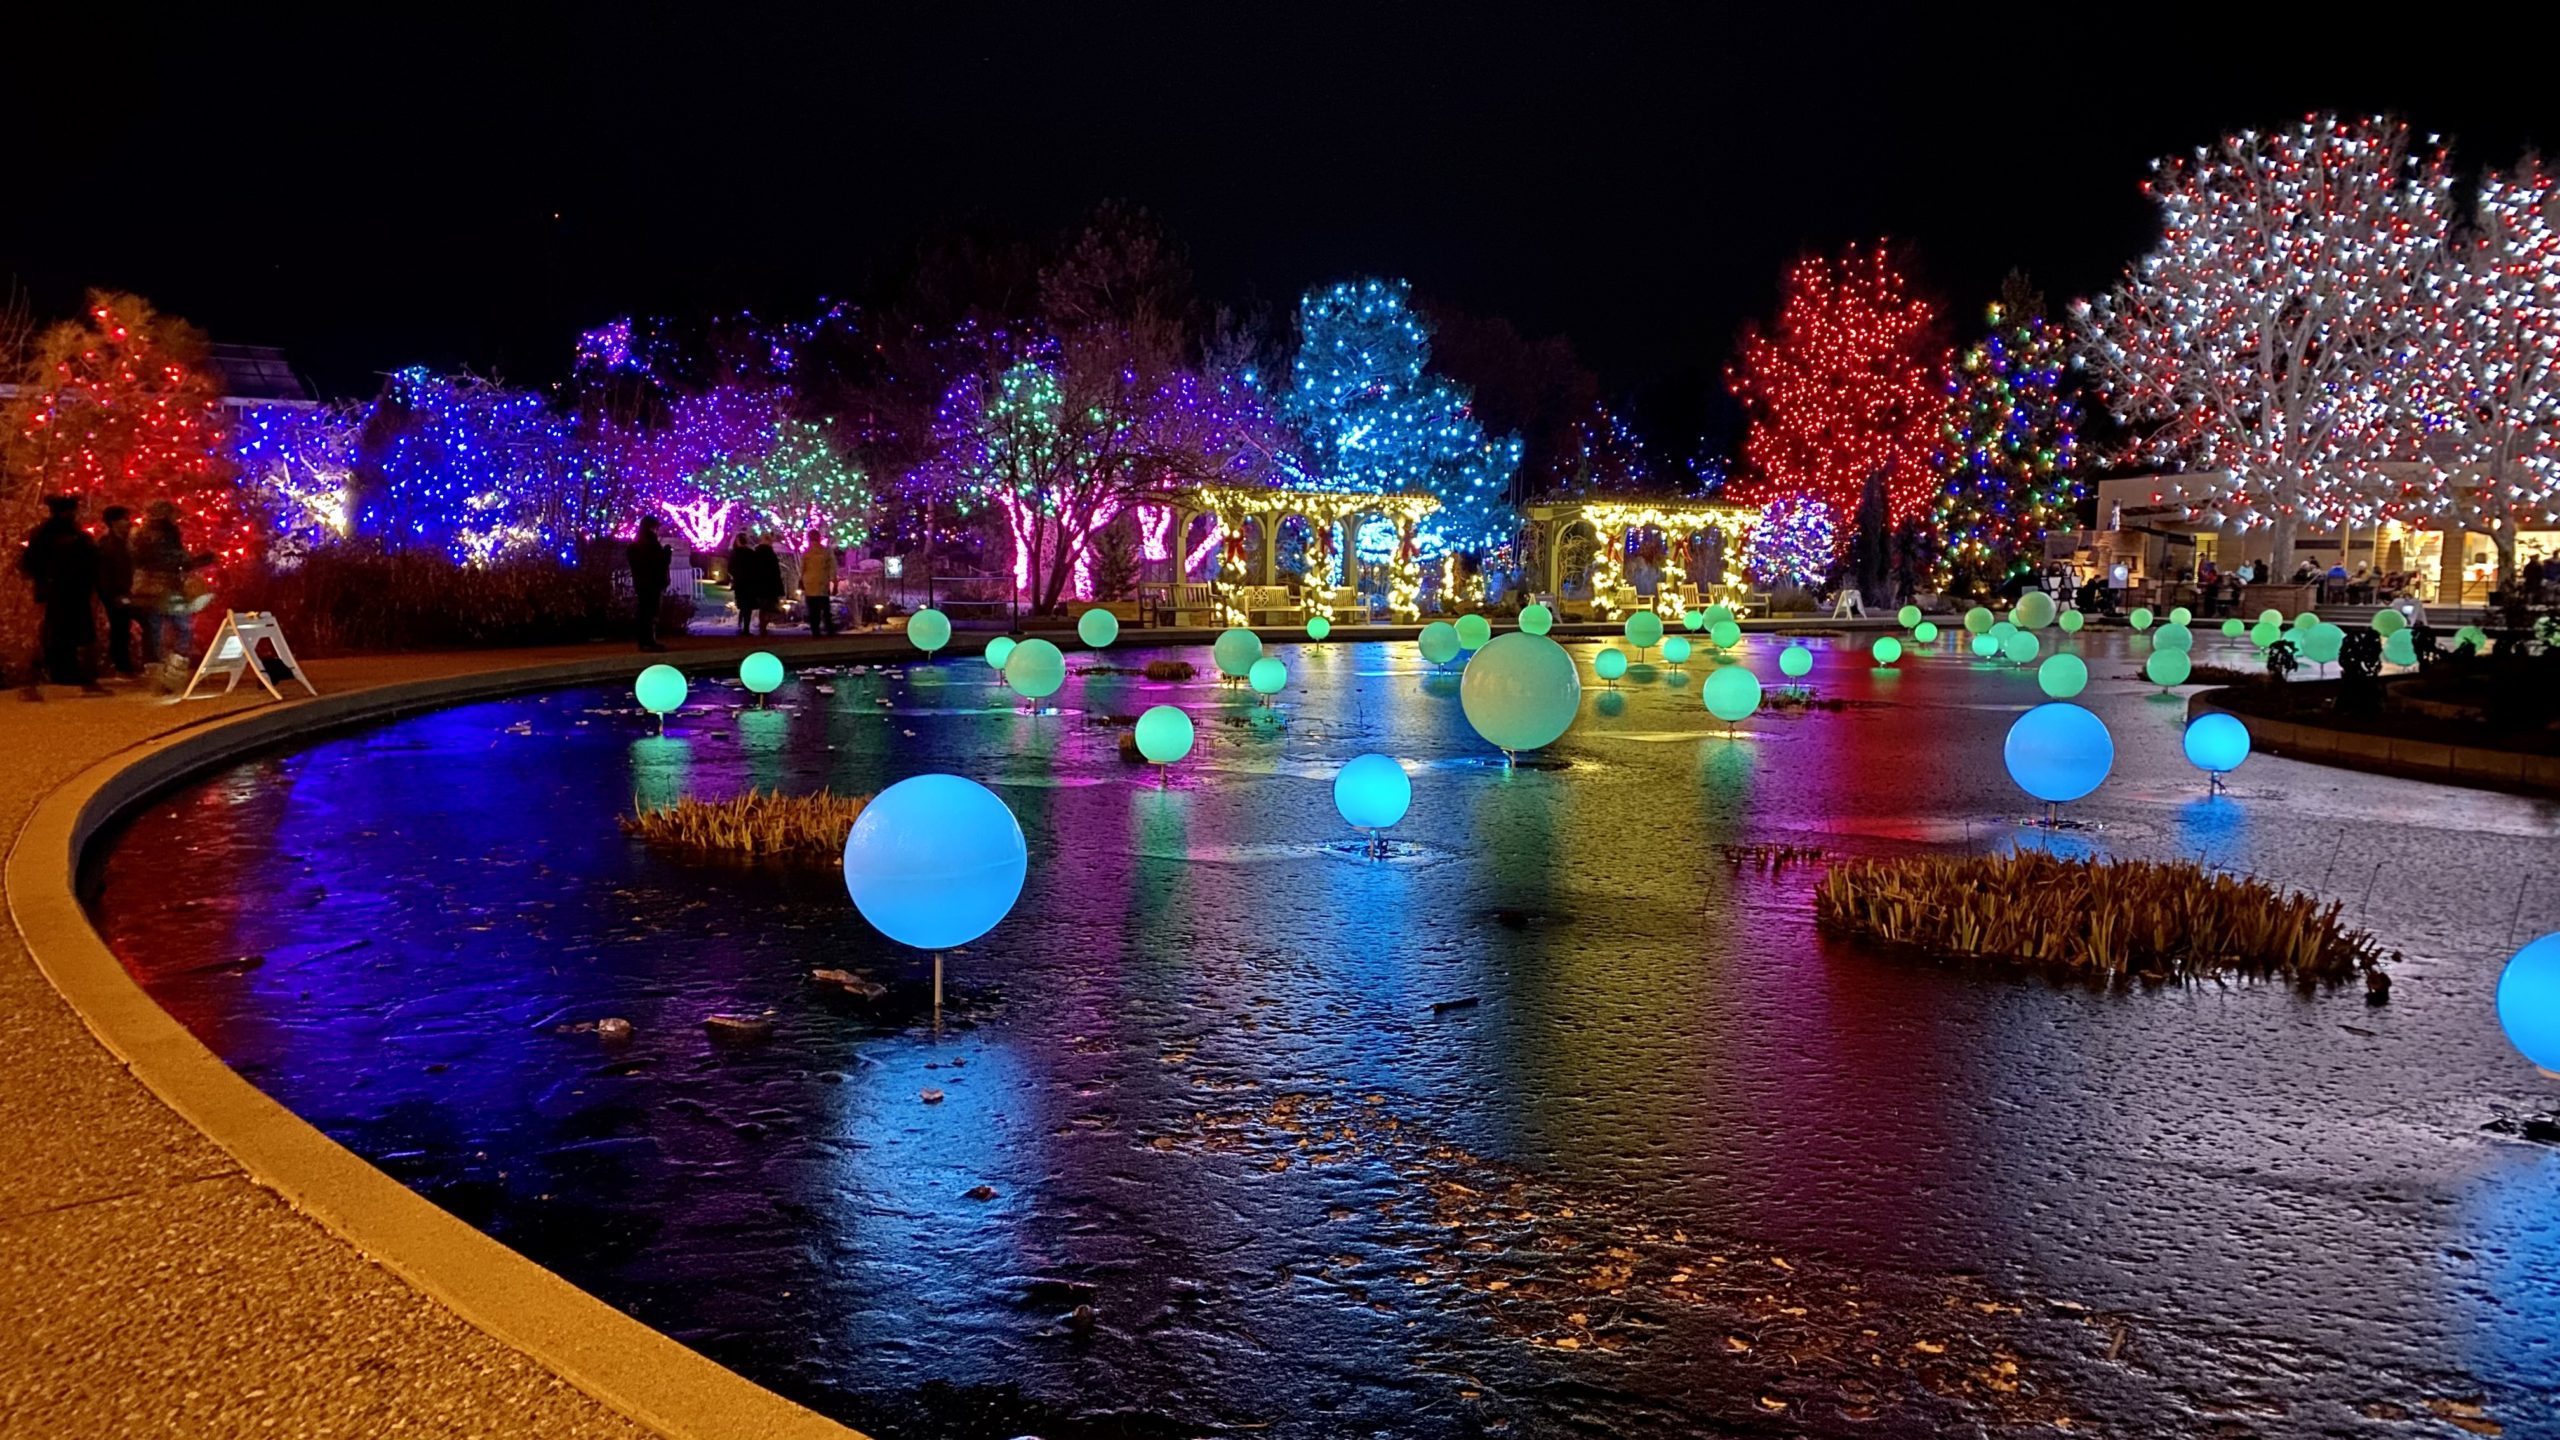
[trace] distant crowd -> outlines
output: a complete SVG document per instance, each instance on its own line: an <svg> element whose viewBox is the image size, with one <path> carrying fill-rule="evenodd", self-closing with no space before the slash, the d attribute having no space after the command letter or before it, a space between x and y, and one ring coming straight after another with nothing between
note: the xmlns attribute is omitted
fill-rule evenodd
<svg viewBox="0 0 2560 1440"><path fill-rule="evenodd" d="M41 613L36 642L25 658L20 691L23 700L42 701L45 681L89 695L108 694L103 678L146 682L159 689L183 688L191 669L192 618L211 598L199 575L215 557L188 551L174 504L165 499L150 501L138 526L129 507L113 504L102 511L103 535L94 538L82 524L80 496L55 494L44 498L46 517L28 535L18 563Z"/></svg>

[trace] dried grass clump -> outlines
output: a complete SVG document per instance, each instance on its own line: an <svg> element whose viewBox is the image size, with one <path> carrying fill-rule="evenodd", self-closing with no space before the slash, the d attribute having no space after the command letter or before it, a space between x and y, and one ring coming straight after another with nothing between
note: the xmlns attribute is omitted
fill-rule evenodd
<svg viewBox="0 0 2560 1440"><path fill-rule="evenodd" d="M688 798L670 807L621 818L623 830L649 843L692 852L754 861L777 860L796 865L839 866L848 835L869 796L836 796L823 790L814 794L790 796L752 792L726 800L705 801Z"/></svg>
<svg viewBox="0 0 2560 1440"><path fill-rule="evenodd" d="M1197 667L1190 662L1175 660L1155 660L1147 663L1144 669L1145 678L1161 681L1180 681L1195 678L1198 673Z"/></svg>
<svg viewBox="0 0 2560 1440"><path fill-rule="evenodd" d="M1949 955L2071 970L2109 979L2196 980L2228 973L2332 984L2363 974L2375 995L2387 989L2388 979L2378 968L2387 955L2370 933L2344 924L2339 905L2185 862L2062 859L2034 850L2009 854L1843 861L1833 866L1815 892L1818 919L1834 930Z"/></svg>

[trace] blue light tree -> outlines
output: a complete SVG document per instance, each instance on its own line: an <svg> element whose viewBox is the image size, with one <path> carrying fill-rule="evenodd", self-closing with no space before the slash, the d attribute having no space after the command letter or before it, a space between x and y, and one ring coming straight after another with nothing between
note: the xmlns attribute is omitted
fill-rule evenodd
<svg viewBox="0 0 2560 1440"><path fill-rule="evenodd" d="M1406 281L1372 279L1344 282L1306 292L1299 309L1299 346L1282 414L1306 439L1317 471L1329 484L1360 491L1429 493L1441 501L1441 509L1420 528L1418 539L1423 555L1487 552L1510 542L1518 521L1503 499L1522 452L1517 436L1488 437L1473 415L1468 390L1428 372L1431 328L1412 308Z"/></svg>

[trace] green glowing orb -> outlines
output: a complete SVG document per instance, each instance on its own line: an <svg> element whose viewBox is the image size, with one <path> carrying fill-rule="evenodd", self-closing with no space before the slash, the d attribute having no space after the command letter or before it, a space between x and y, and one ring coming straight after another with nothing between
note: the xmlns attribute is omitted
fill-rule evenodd
<svg viewBox="0 0 2560 1440"><path fill-rule="evenodd" d="M1462 616L1454 623L1462 648L1469 651L1481 650L1491 638L1491 623L1484 615L1471 613Z"/></svg>
<svg viewBox="0 0 2560 1440"><path fill-rule="evenodd" d="M2334 663L2337 659L2344 639L2343 628L2327 622L2316 622L2301 632L2301 646L2302 658L2316 664Z"/></svg>
<svg viewBox="0 0 2560 1440"><path fill-rule="evenodd" d="M1738 622L1730 618L1712 622L1709 631L1709 641L1720 649L1731 649L1740 643L1743 633Z"/></svg>
<svg viewBox="0 0 2560 1440"><path fill-rule="evenodd" d="M1243 678L1249 671L1254 661L1262 657L1262 641L1252 630L1241 627L1232 627L1222 632L1212 644L1213 664L1222 676L1233 679Z"/></svg>
<svg viewBox="0 0 2560 1440"><path fill-rule="evenodd" d="M2374 630L2387 637L2403 631L2407 625L2407 620L2397 609L2386 608L2376 611L2369 622Z"/></svg>
<svg viewBox="0 0 2560 1440"><path fill-rule="evenodd" d="M1625 652L1615 647L1604 647L1595 658L1595 671L1602 680L1614 682L1625 675L1629 667L1629 657Z"/></svg>
<svg viewBox="0 0 2560 1440"><path fill-rule="evenodd" d="M1270 696L1279 693L1287 684L1288 672L1284 663L1275 657L1266 656L1255 661L1248 671L1248 685L1257 693Z"/></svg>
<svg viewBox="0 0 2560 1440"><path fill-rule="evenodd" d="M1097 649L1106 648L1117 639L1120 627L1117 617L1109 610L1097 607L1085 611L1078 619L1076 629L1079 638L1086 647Z"/></svg>
<svg viewBox="0 0 2560 1440"><path fill-rule="evenodd" d="M2168 617L2170 623L2182 626L2190 626L2193 618L2191 610L2184 605L2172 607Z"/></svg>
<svg viewBox="0 0 2560 1440"><path fill-rule="evenodd" d="M2148 630L2154 622L2153 612L2148 607L2136 607L2130 613L2128 618L2132 628L2138 632Z"/></svg>
<svg viewBox="0 0 2560 1440"><path fill-rule="evenodd" d="M2281 610L2270 608L2262 611L2257 618L2257 623L2274 625L2280 627L2285 623L2286 618Z"/></svg>
<svg viewBox="0 0 2560 1440"><path fill-rule="evenodd" d="M2276 642L2283 634L2283 627L2280 622L2261 618L2250 630L2249 635L2254 645L2262 650Z"/></svg>
<svg viewBox="0 0 2560 1440"><path fill-rule="evenodd" d="M2164 689L2186 683L2193 669L2189 655L2183 650L2162 648L2154 651L2145 664L2145 676Z"/></svg>
<svg viewBox="0 0 2560 1440"><path fill-rule="evenodd" d="M1460 701L1465 718L1485 741L1507 752L1536 750L1560 738L1578 716L1581 697L1580 675L1569 653L1549 638L1525 634L1498 636L1472 659L1460 679Z"/></svg>
<svg viewBox="0 0 2560 1440"><path fill-rule="evenodd" d="M2035 661L2041 650L2041 644L2038 636L2030 630L2019 630L2002 639L2001 650L2004 657L2014 664L2025 665Z"/></svg>
<svg viewBox="0 0 2560 1440"><path fill-rule="evenodd" d="M2079 694L2086 686L2088 675L2086 664L2079 656L2068 653L2057 653L2043 660L2037 671L2037 680L2040 688L2048 697L2058 700L2069 699Z"/></svg>
<svg viewBox="0 0 2560 1440"><path fill-rule="evenodd" d="M1933 645L1940 639L1940 629L1934 622L1923 620L1913 630L1914 639L1923 645Z"/></svg>
<svg viewBox="0 0 2560 1440"><path fill-rule="evenodd" d="M1692 608L1684 611L1681 618L1684 629L1693 632L1702 631L1708 621L1704 611Z"/></svg>
<svg viewBox="0 0 2560 1440"><path fill-rule="evenodd" d="M2227 638L2241 638L2247 633L2247 627L2244 621L2235 616L2223 620L2220 627L2221 633Z"/></svg>
<svg viewBox="0 0 2560 1440"><path fill-rule="evenodd" d="M1183 759L1192 749L1195 738L1194 726L1189 716L1175 705L1161 704L1150 708L1139 717L1135 730L1135 742L1142 756L1154 764L1169 764Z"/></svg>
<svg viewBox="0 0 2560 1440"><path fill-rule="evenodd" d="M1718 624L1735 621L1737 617L1728 605L1721 603L1708 605L1702 613L1704 624L1710 628Z"/></svg>
<svg viewBox="0 0 2560 1440"><path fill-rule="evenodd" d="M2292 628L2299 630L2307 630L2320 622L2316 611L2306 610L2296 614L2291 622Z"/></svg>
<svg viewBox="0 0 2560 1440"><path fill-rule="evenodd" d="M1790 644L1783 650L1779 659L1779 667L1783 675L1792 678L1801 678L1809 673L1813 667L1813 658L1809 649L1801 644Z"/></svg>
<svg viewBox="0 0 2560 1440"><path fill-rule="evenodd" d="M2484 628L2474 625L2461 626L2454 634L2454 645L2470 644L2476 654L2485 649L2488 638Z"/></svg>
<svg viewBox="0 0 2560 1440"><path fill-rule="evenodd" d="M1762 698L1762 684L1748 668L1737 665L1719 670L1710 676L1702 688L1702 697L1707 710L1718 719L1730 724L1744 720L1759 708Z"/></svg>
<svg viewBox="0 0 2560 1440"><path fill-rule="evenodd" d="M1682 665L1688 661L1692 653L1692 642L1685 636L1676 635L1666 637L1662 643L1663 660L1672 665Z"/></svg>
<svg viewBox="0 0 2560 1440"><path fill-rule="evenodd" d="M2384 638L2382 650L2383 659L2389 663L2400 666L2415 666L2418 662L2414 636L2408 630L2403 629L2391 633Z"/></svg>
<svg viewBox="0 0 2560 1440"><path fill-rule="evenodd" d="M1624 622L1623 630L1626 640L1640 650L1649 648L1659 643L1663 635L1663 626L1660 616L1649 610L1639 610L1629 615Z"/></svg>
<svg viewBox="0 0 2560 1440"><path fill-rule="evenodd" d="M2019 633L2020 627L2012 621L2001 620L1994 623L1986 633L1996 640L2004 644L2012 635Z"/></svg>
<svg viewBox="0 0 2560 1440"><path fill-rule="evenodd" d="M1994 617L1988 608L1977 605L1968 609L1963 616L1963 627L1967 632L1978 635L1988 633L1994 622Z"/></svg>
<svg viewBox="0 0 2560 1440"><path fill-rule="evenodd" d="M1306 633L1311 640L1321 641L1329 636L1332 625L1328 617L1323 615L1310 617L1306 626Z"/></svg>
<svg viewBox="0 0 2560 1440"><path fill-rule="evenodd" d="M953 629L948 617L936 609L926 608L917 611L909 617L905 630L906 635L916 648L929 655L948 645Z"/></svg>
<svg viewBox="0 0 2560 1440"><path fill-rule="evenodd" d="M1008 686L1025 699L1038 700L1055 694L1063 684L1065 669L1063 654L1056 645L1046 639L1032 638L1023 641L1013 648L1003 667L1004 678Z"/></svg>
<svg viewBox="0 0 2560 1440"><path fill-rule="evenodd" d="M2173 622L2159 628L2154 637L2154 643L2158 648L2191 651L2194 643L2193 631L2184 623Z"/></svg>
<svg viewBox="0 0 2560 1440"><path fill-rule="evenodd" d="M1971 635L1969 645L1972 654L1981 658L1989 658L2000 654L2002 641L1985 631Z"/></svg>
<svg viewBox="0 0 2560 1440"><path fill-rule="evenodd" d="M1000 636L989 642L984 652L984 659L991 668L1002 671L1017 645L1016 641L1010 637Z"/></svg>
<svg viewBox="0 0 2560 1440"><path fill-rule="evenodd" d="M1554 612L1542 603L1532 603L1521 610L1519 619L1520 630L1530 634L1543 636L1549 633L1555 621Z"/></svg>
<svg viewBox="0 0 2560 1440"><path fill-rule="evenodd" d="M1922 611L1916 605L1905 604L1896 612L1897 623L1906 630L1913 628L1919 623L1922 617Z"/></svg>
<svg viewBox="0 0 2560 1440"><path fill-rule="evenodd" d="M639 673L634 688L635 697L644 709L661 716L672 712L683 706L690 685L683 673L670 664L651 664Z"/></svg>
<svg viewBox="0 0 2560 1440"><path fill-rule="evenodd" d="M783 683L785 675L784 667L779 658L769 652L760 651L751 654L742 661L739 670L739 678L746 688L759 695L769 694Z"/></svg>
<svg viewBox="0 0 2560 1440"><path fill-rule="evenodd" d="M2041 590L2028 590L2021 594L2013 610L2013 618L2021 628L2032 630L2040 629L2054 622L2057 614L2057 607L2051 595Z"/></svg>
<svg viewBox="0 0 2560 1440"><path fill-rule="evenodd" d="M1878 666L1889 667L1894 665L1902 658L1903 647L1899 639L1889 634L1877 638L1871 648L1871 653Z"/></svg>
<svg viewBox="0 0 2560 1440"><path fill-rule="evenodd" d="M2076 608L2061 612L2059 619L2060 628L2067 633L2078 633L2086 623L2086 616Z"/></svg>
<svg viewBox="0 0 2560 1440"><path fill-rule="evenodd" d="M1456 627L1445 621L1433 621L1422 628L1417 641L1422 656L1432 665L1442 665L1455 658L1462 648Z"/></svg>

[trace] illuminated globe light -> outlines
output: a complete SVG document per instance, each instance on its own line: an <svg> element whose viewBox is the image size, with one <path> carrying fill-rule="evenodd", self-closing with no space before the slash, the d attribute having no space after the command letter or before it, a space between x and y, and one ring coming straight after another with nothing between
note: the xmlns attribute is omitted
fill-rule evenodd
<svg viewBox="0 0 2560 1440"><path fill-rule="evenodd" d="M2013 609L2013 618L2020 627L2031 630L2040 629L2054 622L2058 610L2051 595L2041 590L2029 590L2022 593Z"/></svg>
<svg viewBox="0 0 2560 1440"><path fill-rule="evenodd" d="M2088 678L2086 663L2077 655L2061 652L2044 659L2037 669L2037 680L2040 690L2052 700L2068 700L2084 691Z"/></svg>
<svg viewBox="0 0 2560 1440"><path fill-rule="evenodd" d="M1471 613L1461 616L1454 624L1462 649L1473 651L1482 649L1491 638L1491 623L1484 615Z"/></svg>
<svg viewBox="0 0 2560 1440"><path fill-rule="evenodd" d="M2154 637L2154 645L2160 648L2182 651L2192 651L2194 641L2193 632L2187 625L2173 621L2160 627Z"/></svg>
<svg viewBox="0 0 2560 1440"><path fill-rule="evenodd" d="M2269 608L2262 611L2257 618L2257 623L2273 625L2280 627L2285 623L2286 618L2280 610L2273 608Z"/></svg>
<svg viewBox="0 0 2560 1440"><path fill-rule="evenodd" d="M2114 756L2112 738L2103 722L2086 708L2057 700L2030 709L2013 724L2004 743L2003 759L2013 781L2033 798L2052 804L2073 802L2096 790L2110 773Z"/></svg>
<svg viewBox="0 0 2560 1440"><path fill-rule="evenodd" d="M2147 631L2154 622L2154 614L2148 607L2136 607L2129 613L2128 620L2135 631Z"/></svg>
<svg viewBox="0 0 2560 1440"><path fill-rule="evenodd" d="M989 642L984 652L984 659L990 667L1002 672L1018 643L1012 637L1000 636Z"/></svg>
<svg viewBox="0 0 2560 1440"><path fill-rule="evenodd" d="M1434 621L1422 628L1417 641L1423 659L1434 665L1443 665L1458 655L1462 647L1455 627L1444 621Z"/></svg>
<svg viewBox="0 0 2560 1440"><path fill-rule="evenodd" d="M2319 623L2319 617L2315 611L2307 610L2296 613L2291 622L2292 627L2298 630L2306 630Z"/></svg>
<svg viewBox="0 0 2560 1440"><path fill-rule="evenodd" d="M1782 651L1778 663L1782 674L1790 678L1801 678L1810 673L1814 662L1810 649L1800 644L1790 644Z"/></svg>
<svg viewBox="0 0 2560 1440"><path fill-rule="evenodd" d="M1710 628L1720 624L1734 622L1738 618L1729 606L1723 603L1716 603L1708 606L1702 613L1704 624Z"/></svg>
<svg viewBox="0 0 2560 1440"><path fill-rule="evenodd" d="M2011 621L2002 620L1993 624L1986 633L1994 640L2004 646L2008 639L2019 632L2019 627Z"/></svg>
<svg viewBox="0 0 2560 1440"><path fill-rule="evenodd" d="M2227 638L2235 639L2244 637L2248 631L2244 621L2235 616L2223 620L2220 627L2221 633Z"/></svg>
<svg viewBox="0 0 2560 1440"><path fill-rule="evenodd" d="M1474 656L1460 677L1460 702L1467 721L1485 741L1508 753L1540 749L1562 736L1579 714L1582 686L1573 657L1550 638L1523 634L1508 634L1497 637Z"/></svg>
<svg viewBox="0 0 2560 1440"><path fill-rule="evenodd" d="M2270 646L2283 636L2283 626L2277 622L2261 619L2251 629L2249 633L2251 640L2256 647L2262 650Z"/></svg>
<svg viewBox="0 0 2560 1440"><path fill-rule="evenodd" d="M1613 683L1625 675L1629 665L1629 658L1625 652L1614 647L1603 647L1595 658L1595 671L1599 678Z"/></svg>
<svg viewBox="0 0 2560 1440"><path fill-rule="evenodd" d="M1328 637L1332 626L1328 617L1321 615L1310 617L1306 626L1306 633L1311 640L1322 641Z"/></svg>
<svg viewBox="0 0 2560 1440"><path fill-rule="evenodd" d="M1963 617L1963 627L1967 632L1978 635L1988 632L1994 622L1994 617L1988 608L1977 605L1968 609Z"/></svg>
<svg viewBox="0 0 2560 1440"><path fill-rule="evenodd" d="M1521 610L1519 618L1520 629L1525 633L1541 636L1547 635L1553 626L1555 618L1552 610L1543 603L1532 603Z"/></svg>
<svg viewBox="0 0 2560 1440"><path fill-rule="evenodd" d="M1663 655L1666 663L1676 666L1685 664L1692 655L1692 642L1685 636L1675 635L1666 637L1662 643Z"/></svg>
<svg viewBox="0 0 2560 1440"><path fill-rule="evenodd" d="M1890 635L1877 637L1870 651L1878 667L1892 667L1902 658L1903 647L1899 639Z"/></svg>
<svg viewBox="0 0 2560 1440"><path fill-rule="evenodd" d="M2456 646L2467 643L2471 645L2476 654L2486 648L2488 637L2484 629L2476 625L2464 625L2455 632L2454 641Z"/></svg>
<svg viewBox="0 0 2560 1440"><path fill-rule="evenodd" d="M1899 625L1906 630L1914 628L1921 621L1922 611L1915 604L1904 604L1897 612L1896 618Z"/></svg>
<svg viewBox="0 0 2560 1440"><path fill-rule="evenodd" d="M1024 699L1037 700L1054 695L1062 686L1065 675L1064 656L1056 645L1045 639L1031 638L1015 646L1002 668L1006 684Z"/></svg>
<svg viewBox="0 0 2560 1440"><path fill-rule="evenodd" d="M1397 761L1381 754L1369 753L1349 761L1336 774L1333 787L1334 799L1341 817L1354 828L1368 833L1390 828L1402 820L1410 807L1412 791L1410 779Z"/></svg>
<svg viewBox="0 0 2560 1440"><path fill-rule="evenodd" d="M2190 626L2193 618L2191 610L2184 605L2173 607L2169 613L2168 618L2169 623L2183 627Z"/></svg>
<svg viewBox="0 0 2560 1440"><path fill-rule="evenodd" d="M2374 630L2386 637L2402 632L2408 625L2407 619L2396 608L2379 609L2371 618L2370 623Z"/></svg>
<svg viewBox="0 0 2560 1440"><path fill-rule="evenodd" d="M1098 649L1107 648L1117 639L1120 627L1118 619L1111 611L1098 607L1086 610L1078 619L1076 628L1079 639L1089 648Z"/></svg>
<svg viewBox="0 0 2560 1440"><path fill-rule="evenodd" d="M2186 651L2163 648L2154 651L2146 661L2144 671L2147 678L2164 689L2187 683L2192 671L2192 662Z"/></svg>
<svg viewBox="0 0 2560 1440"><path fill-rule="evenodd" d="M933 608L926 608L917 611L909 617L905 630L906 636L917 649L929 655L938 651L949 643L952 633L951 622L945 614Z"/></svg>
<svg viewBox="0 0 2560 1440"><path fill-rule="evenodd" d="M1971 634L1969 645L1972 654L1980 658L1990 658L2000 654L2002 641L1986 632Z"/></svg>
<svg viewBox="0 0 2560 1440"><path fill-rule="evenodd" d="M1738 622L1730 618L1712 622L1709 632L1709 641L1720 650L1730 650L1740 644L1743 633Z"/></svg>
<svg viewBox="0 0 2560 1440"><path fill-rule="evenodd" d="M2232 715L2220 712L2209 712L2199 716L2186 727L2182 742L2186 759L2198 768L2218 777L2236 770L2251 752L2251 739L2245 724Z"/></svg>
<svg viewBox="0 0 2560 1440"><path fill-rule="evenodd" d="M940 950L963 945L987 933L1007 915L1020 895L1027 872L1027 848L1019 822L1000 798L978 783L949 774L926 774L900 781L870 799L855 822L844 847L843 872L847 890L861 915L890 939L919 949Z"/></svg>
<svg viewBox="0 0 2560 1440"><path fill-rule="evenodd" d="M1222 676L1232 679L1241 679L1247 675L1253 663L1262 657L1263 647L1259 635L1244 627L1232 627L1222 632L1212 644L1213 664Z"/></svg>
<svg viewBox="0 0 2560 1440"><path fill-rule="evenodd" d="M1940 638L1939 628L1934 622L1923 620L1913 630L1914 639L1924 645L1934 645Z"/></svg>
<svg viewBox="0 0 2560 1440"><path fill-rule="evenodd" d="M661 717L682 707L689 690L689 683L683 673L672 665L657 663L642 669L635 682L634 693L639 704L646 710Z"/></svg>
<svg viewBox="0 0 2560 1440"><path fill-rule="evenodd" d="M2084 613L2075 608L2060 612L2058 624L2065 633L2076 633L2082 630L2086 622Z"/></svg>
<svg viewBox="0 0 2560 1440"><path fill-rule="evenodd" d="M2404 667L2415 666L2418 662L2414 636L2404 629L2389 633L2384 639L2382 647L2382 657L2388 663Z"/></svg>
<svg viewBox="0 0 2560 1440"><path fill-rule="evenodd" d="M2503 969L2496 992L2496 1012L2510 1043L2529 1061L2544 1072L2560 1076L2560 932L2535 939L2516 953Z"/></svg>
<svg viewBox="0 0 2560 1440"><path fill-rule="evenodd" d="M1702 631L1708 622L1704 611L1696 609L1690 609L1683 611L1682 624L1685 629L1691 632Z"/></svg>
<svg viewBox="0 0 2560 1440"><path fill-rule="evenodd" d="M2019 630L2006 637L2001 644L2001 655L2014 664L2023 666L2035 662L2041 650L2040 638L2031 631Z"/></svg>
<svg viewBox="0 0 2560 1440"><path fill-rule="evenodd" d="M2318 622L2302 631L2301 646L2303 658L2315 664L2327 664L2337 661L2344 638L2343 628L2327 622Z"/></svg>
<svg viewBox="0 0 2560 1440"><path fill-rule="evenodd" d="M1248 684L1256 693L1268 696L1278 694L1287 684L1288 672L1284 663L1275 657L1267 656L1255 661L1248 671Z"/></svg>
<svg viewBox="0 0 2560 1440"><path fill-rule="evenodd" d="M746 688L760 696L768 695L783 683L785 676L784 664L770 652L758 651L744 658L739 667L739 679Z"/></svg>
<svg viewBox="0 0 2560 1440"><path fill-rule="evenodd" d="M1702 687L1702 696L1706 709L1718 719L1730 725L1747 718L1759 708L1763 694L1762 682L1748 669L1739 665L1716 671Z"/></svg>
<svg viewBox="0 0 2560 1440"><path fill-rule="evenodd" d="M1174 763L1186 757L1194 745L1196 731L1188 714L1174 705L1158 704L1141 713L1135 728L1135 743L1143 759L1159 765Z"/></svg>
<svg viewBox="0 0 2560 1440"><path fill-rule="evenodd" d="M1640 610L1627 616L1623 627L1625 638L1640 651L1660 643L1664 633L1661 618L1651 610Z"/></svg>

